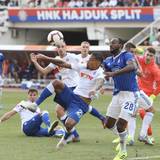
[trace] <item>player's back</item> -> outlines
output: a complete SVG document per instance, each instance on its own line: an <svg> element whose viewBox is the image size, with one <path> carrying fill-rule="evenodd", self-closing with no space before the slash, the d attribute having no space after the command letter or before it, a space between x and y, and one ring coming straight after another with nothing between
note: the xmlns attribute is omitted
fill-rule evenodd
<svg viewBox="0 0 160 160"><path fill-rule="evenodd" d="M113 77L114 83L114 85L115 93L121 91L138 91L138 86L136 78L136 70L134 70L132 71L118 75L117 75ZM127 66L127 62L130 61L134 61L134 57L133 57L132 53L124 51L114 57L113 56L109 57L104 60L104 66L106 70L111 71L117 71L122 69Z"/></svg>

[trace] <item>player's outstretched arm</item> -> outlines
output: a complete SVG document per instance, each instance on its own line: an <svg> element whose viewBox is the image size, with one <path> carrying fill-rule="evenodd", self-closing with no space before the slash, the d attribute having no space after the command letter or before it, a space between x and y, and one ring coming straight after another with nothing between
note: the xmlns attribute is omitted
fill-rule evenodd
<svg viewBox="0 0 160 160"><path fill-rule="evenodd" d="M41 74L46 75L52 71L52 70L53 69L48 66L44 68L39 64L37 60L42 58L39 58L42 56L40 55L42 55L43 58L43 56L44 55L40 54L36 55L33 53L31 53L30 56L31 60L34 64L36 68Z"/></svg>
<svg viewBox="0 0 160 160"><path fill-rule="evenodd" d="M70 66L72 65L62 60L50 57L46 57L45 60L54 64L60 67L67 68L71 69L72 67Z"/></svg>
<svg viewBox="0 0 160 160"><path fill-rule="evenodd" d="M9 119L17 113L16 111L12 110L8 112L3 115L0 119L0 123L3 123L1 122L5 121Z"/></svg>

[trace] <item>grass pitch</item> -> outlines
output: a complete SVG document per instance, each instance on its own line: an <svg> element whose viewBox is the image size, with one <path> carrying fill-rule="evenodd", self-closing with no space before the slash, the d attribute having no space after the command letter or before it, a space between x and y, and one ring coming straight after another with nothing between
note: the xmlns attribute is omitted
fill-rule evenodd
<svg viewBox="0 0 160 160"><path fill-rule="evenodd" d="M116 136L112 134L109 130L102 129L101 122L97 119L88 114L85 115L77 126L81 139L81 143L71 143L66 146L61 151L56 151L55 147L59 139L53 138L44 138L26 137L21 131L21 123L18 114L12 118L4 123L0 124L0 160L112 160L116 154L115 147L111 142ZM155 100L155 107L157 111L154 117L153 123L153 127L154 135L156 142L154 146L149 146L139 142L136 140L134 146L128 148L128 153L129 159L135 157L160 156L159 147L160 149L160 122L159 97ZM20 101L26 98L27 92L21 91L3 91L2 102L4 107L0 111L0 116L11 109ZM106 107L109 103L111 99L111 93L107 94L100 97L100 98L92 103L101 113L105 114L106 110ZM41 106L41 109L47 109L50 113L51 120L56 120L54 109L55 103L52 102L52 98L48 98ZM136 139L137 139L141 124L141 120L137 117L137 124Z"/></svg>

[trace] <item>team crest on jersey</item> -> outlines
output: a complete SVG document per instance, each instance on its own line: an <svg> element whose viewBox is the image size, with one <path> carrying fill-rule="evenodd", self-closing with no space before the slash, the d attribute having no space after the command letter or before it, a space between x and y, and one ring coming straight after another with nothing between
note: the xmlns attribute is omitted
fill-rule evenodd
<svg viewBox="0 0 160 160"><path fill-rule="evenodd" d="M90 80L94 79L93 78L91 75L81 72L80 75L80 77L82 77L86 78Z"/></svg>
<svg viewBox="0 0 160 160"><path fill-rule="evenodd" d="M79 118L81 118L83 114L83 112L80 108L76 113Z"/></svg>

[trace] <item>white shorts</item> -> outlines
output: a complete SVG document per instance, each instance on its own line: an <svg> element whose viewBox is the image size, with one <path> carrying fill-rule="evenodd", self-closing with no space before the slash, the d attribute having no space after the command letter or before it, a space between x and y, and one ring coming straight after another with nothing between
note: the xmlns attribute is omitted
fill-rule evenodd
<svg viewBox="0 0 160 160"><path fill-rule="evenodd" d="M137 110L138 104L139 91L137 92L124 91L120 91L118 94L113 96L112 99L112 100L108 107L106 115L107 116L111 117L115 119L121 118L127 121L128 121L128 120L135 112Z"/></svg>
<svg viewBox="0 0 160 160"><path fill-rule="evenodd" d="M146 110L150 108L150 106L151 108L153 104L153 100L152 102L148 95L146 95L141 89L140 91L140 95L138 99L138 107L140 108L144 108Z"/></svg>

